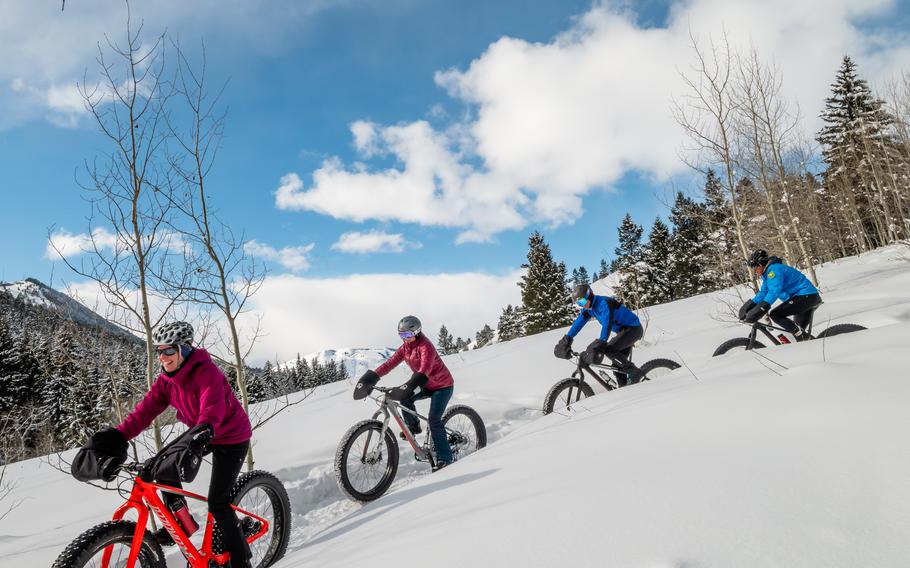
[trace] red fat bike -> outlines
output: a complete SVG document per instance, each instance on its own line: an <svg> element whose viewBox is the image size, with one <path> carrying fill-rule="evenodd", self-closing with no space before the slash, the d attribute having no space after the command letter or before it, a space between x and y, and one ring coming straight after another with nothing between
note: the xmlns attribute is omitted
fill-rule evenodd
<svg viewBox="0 0 910 568"><path fill-rule="evenodd" d="M76 538L58 557L52 568L77 568L88 567L111 568L166 568L167 563L158 538L147 528L150 512L154 514L186 558L188 568L210 568L225 565L229 560L229 553L223 548L219 531L211 514L207 515L201 547L197 548L159 495L158 491L176 494L205 502L205 497L170 486L153 483L146 479L148 467L137 462L122 465L119 471L134 474L133 487L126 501L115 512L112 520L93 527ZM249 544L252 552L251 564L257 568L266 568L283 556L287 548L290 530L290 508L288 495L281 482L270 473L256 470L241 475L235 483L231 495L231 500L241 522L241 529ZM123 518L133 509L138 516L137 521L128 521Z"/></svg>

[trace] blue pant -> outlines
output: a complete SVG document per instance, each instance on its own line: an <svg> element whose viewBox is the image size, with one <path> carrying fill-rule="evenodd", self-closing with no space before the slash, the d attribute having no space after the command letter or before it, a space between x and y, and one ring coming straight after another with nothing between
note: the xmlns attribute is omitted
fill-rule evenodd
<svg viewBox="0 0 910 568"><path fill-rule="evenodd" d="M446 432L442 422L442 416L453 393L454 388L452 386L433 391L427 391L422 389L410 398L402 401L402 406L416 412L415 401L430 398L430 408L428 416L429 427L436 452L437 462L451 463L452 459L451 449L448 441ZM416 417L404 411L403 417L406 424L413 431L419 427L419 422Z"/></svg>

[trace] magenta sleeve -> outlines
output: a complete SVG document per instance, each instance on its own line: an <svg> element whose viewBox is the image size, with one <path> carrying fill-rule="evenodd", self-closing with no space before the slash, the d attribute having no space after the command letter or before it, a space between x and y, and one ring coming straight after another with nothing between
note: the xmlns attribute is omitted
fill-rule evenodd
<svg viewBox="0 0 910 568"><path fill-rule="evenodd" d="M160 377L153 383L152 387L142 400L117 428L128 440L134 438L150 425L154 419L166 409L169 404L165 380Z"/></svg>

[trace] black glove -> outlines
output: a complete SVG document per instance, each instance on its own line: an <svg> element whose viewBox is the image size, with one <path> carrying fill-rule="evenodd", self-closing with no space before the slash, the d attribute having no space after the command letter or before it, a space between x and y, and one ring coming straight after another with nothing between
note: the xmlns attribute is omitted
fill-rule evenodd
<svg viewBox="0 0 910 568"><path fill-rule="evenodd" d="M380 378L373 370L368 370L362 375L354 389L353 397L356 401L367 397Z"/></svg>
<svg viewBox="0 0 910 568"><path fill-rule="evenodd" d="M411 398L414 394L417 388L421 388L425 386L429 379L425 374L416 371L407 382L399 386L393 388L388 394L389 398L393 400L399 401Z"/></svg>
<svg viewBox="0 0 910 568"><path fill-rule="evenodd" d="M207 453L209 444L214 437L214 428L208 424L199 424L186 432L182 436L186 441L188 450L200 458Z"/></svg>
<svg viewBox="0 0 910 568"><path fill-rule="evenodd" d="M763 301L751 308L746 314L744 321L747 323L754 323L758 321L762 316L770 310L770 304Z"/></svg>
<svg viewBox="0 0 910 568"><path fill-rule="evenodd" d="M582 355L582 361L588 364L599 364L604 360L604 355L607 350L606 342L600 339L596 339L590 343Z"/></svg>
<svg viewBox="0 0 910 568"><path fill-rule="evenodd" d="M570 336L564 335L559 341L554 348L554 355L558 358L567 359L571 358L571 347L573 340Z"/></svg>
<svg viewBox="0 0 910 568"><path fill-rule="evenodd" d="M71 463L71 474L80 481L86 481L101 479L108 482L114 479L119 468L127 459L128 442L122 432L114 428L108 427L92 435L86 443L79 451Z"/></svg>
<svg viewBox="0 0 910 568"><path fill-rule="evenodd" d="M755 305L754 301L751 298L744 303L740 309L738 315L738 319L743 322L746 318L747 314Z"/></svg>

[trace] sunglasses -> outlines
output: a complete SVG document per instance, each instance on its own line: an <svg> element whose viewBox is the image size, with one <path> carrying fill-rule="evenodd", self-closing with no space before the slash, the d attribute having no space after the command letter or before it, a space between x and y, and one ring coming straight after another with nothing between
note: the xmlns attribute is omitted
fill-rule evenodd
<svg viewBox="0 0 910 568"><path fill-rule="evenodd" d="M403 339L410 339L416 337L416 333L409 331L402 331L404 332L399 332L399 336Z"/></svg>
<svg viewBox="0 0 910 568"><path fill-rule="evenodd" d="M159 355L172 356L178 352L180 348L172 346L167 348L161 349L156 350L156 354Z"/></svg>
<svg viewBox="0 0 910 568"><path fill-rule="evenodd" d="M587 306L588 302L588 298L579 298L576 302L576 303L579 307L583 307Z"/></svg>

